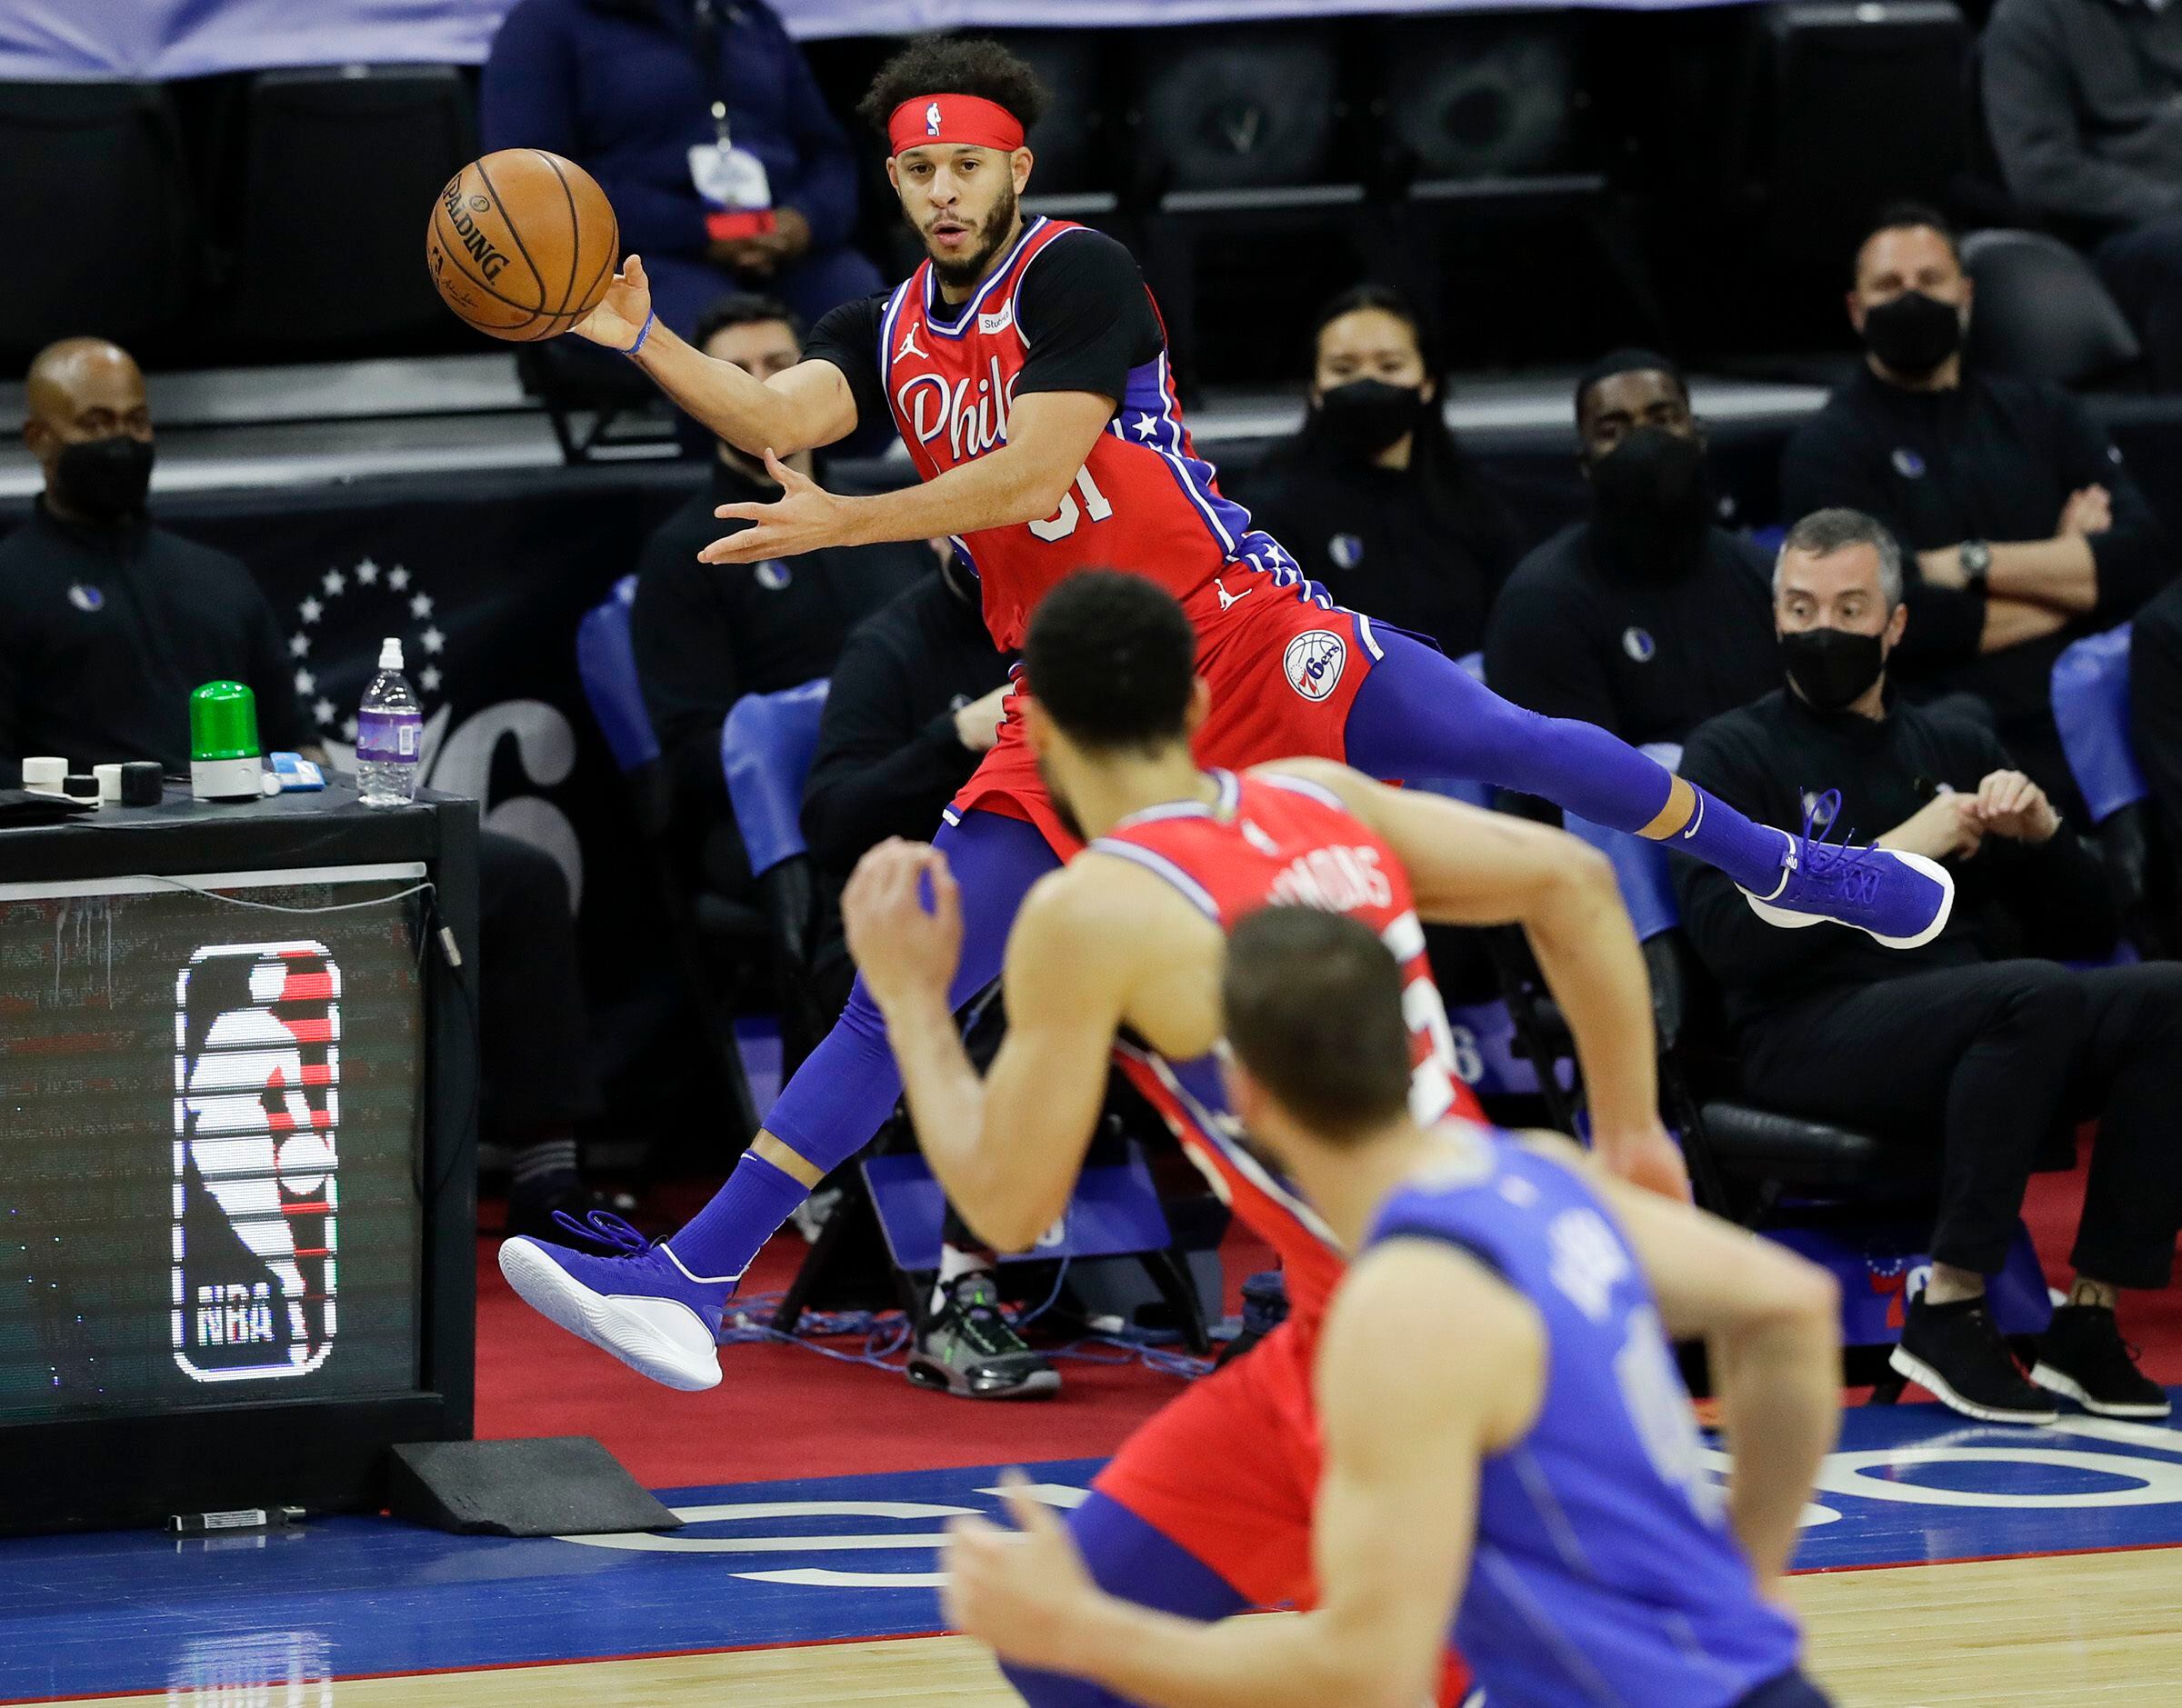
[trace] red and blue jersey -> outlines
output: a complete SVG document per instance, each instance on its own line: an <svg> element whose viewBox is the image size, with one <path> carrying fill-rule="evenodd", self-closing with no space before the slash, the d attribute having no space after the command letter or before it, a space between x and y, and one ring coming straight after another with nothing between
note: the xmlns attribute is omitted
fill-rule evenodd
<svg viewBox="0 0 2182 1708"><path fill-rule="evenodd" d="M1293 775L1217 773L1217 803L1176 802L1133 815L1088 845L1093 852L1129 861L1162 877L1224 930L1267 904L1304 905L1346 914L1370 927L1392 951L1402 969L1413 1065L1411 1109L1420 1122L1432 1124L1453 1114L1482 1121L1482 1112L1455 1073L1451 1039L1406 874L1391 849L1319 784ZM1315 1326L1342 1274L1344 1255L1325 1223L1290 1184L1246 1147L1226 1104L1215 1053L1177 1064L1126 1040L1117 1049L1125 1073L1166 1119L1179 1142L1236 1214L1273 1246L1282 1260L1293 1313L1306 1332Z"/></svg>
<svg viewBox="0 0 2182 1708"><path fill-rule="evenodd" d="M1116 567L1153 579L1188 606L1224 573L1255 568L1326 604L1276 541L1252 527L1247 511L1219 492L1215 468L1195 448L1176 397L1162 325L1155 355L1130 368L1114 415L1052 516L956 535L953 544L981 579L986 626L1002 647L1019 647L1032 611L1048 589L1079 568ZM1018 315L1025 273L1050 247L1109 240L1078 225L1039 217L1027 221L1018 239L966 302L946 304L929 259L886 299L877 316L877 378L900 434L921 477L929 480L1006 444L1017 385L1034 345Z"/></svg>

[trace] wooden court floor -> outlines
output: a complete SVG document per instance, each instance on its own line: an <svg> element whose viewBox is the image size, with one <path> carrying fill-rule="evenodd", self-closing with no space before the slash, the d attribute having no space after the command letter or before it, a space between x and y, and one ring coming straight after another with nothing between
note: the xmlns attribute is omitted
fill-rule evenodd
<svg viewBox="0 0 2182 1708"><path fill-rule="evenodd" d="M1937 1708L2007 1703L2013 1708L2075 1708L2075 1704L2157 1704L2182 1701L2182 1547L1988 1562L1827 1573L1793 1579L1790 1593L1810 1632L1812 1669L1844 1708ZM926 1638L654 1659L524 1667L491 1672L102 1698L75 1708L118 1708L164 1701L173 1708L816 1708L834 1704L891 1704L895 1708L999 1708L1016 1702L978 1647L961 1638Z"/></svg>

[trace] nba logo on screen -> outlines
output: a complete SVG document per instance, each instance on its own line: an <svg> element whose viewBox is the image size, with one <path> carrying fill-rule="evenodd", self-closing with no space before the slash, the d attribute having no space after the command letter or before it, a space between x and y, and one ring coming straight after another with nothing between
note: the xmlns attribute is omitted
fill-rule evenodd
<svg viewBox="0 0 2182 1708"><path fill-rule="evenodd" d="M341 975L327 948L313 942L207 945L196 951L177 975L174 1094L172 1343L177 1365L194 1380L209 1383L304 1375L323 1364L335 1342Z"/></svg>

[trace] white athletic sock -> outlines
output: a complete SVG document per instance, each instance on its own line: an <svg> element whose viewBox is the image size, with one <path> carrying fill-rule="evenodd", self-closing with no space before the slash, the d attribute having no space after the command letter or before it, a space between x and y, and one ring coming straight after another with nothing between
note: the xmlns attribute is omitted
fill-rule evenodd
<svg viewBox="0 0 2182 1708"><path fill-rule="evenodd" d="M992 1257L985 1252L966 1250L943 1244L940 1267L937 1274L931 1308L936 1312L943 1308L953 1283L964 1274L988 1272L993 1266Z"/></svg>

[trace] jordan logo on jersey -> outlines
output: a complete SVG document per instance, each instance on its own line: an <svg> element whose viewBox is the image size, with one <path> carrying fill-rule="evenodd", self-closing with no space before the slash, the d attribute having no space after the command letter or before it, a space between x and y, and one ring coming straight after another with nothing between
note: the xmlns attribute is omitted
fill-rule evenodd
<svg viewBox="0 0 2182 1708"><path fill-rule="evenodd" d="M918 327L916 323L913 322L908 327L895 357L896 361L911 355L926 358L926 354L916 344Z"/></svg>

